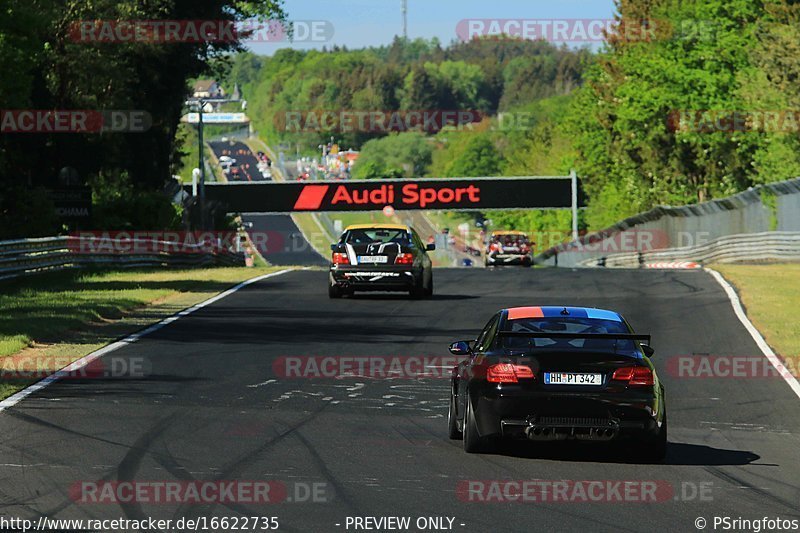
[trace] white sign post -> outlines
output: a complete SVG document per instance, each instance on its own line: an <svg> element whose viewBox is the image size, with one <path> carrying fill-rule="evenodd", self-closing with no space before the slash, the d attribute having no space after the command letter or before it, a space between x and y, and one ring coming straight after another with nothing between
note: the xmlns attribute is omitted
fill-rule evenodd
<svg viewBox="0 0 800 533"><path fill-rule="evenodd" d="M250 120L245 113L208 113L204 112L202 120L204 124L249 124ZM192 124L198 124L200 121L199 113L188 113L184 116L183 121Z"/></svg>

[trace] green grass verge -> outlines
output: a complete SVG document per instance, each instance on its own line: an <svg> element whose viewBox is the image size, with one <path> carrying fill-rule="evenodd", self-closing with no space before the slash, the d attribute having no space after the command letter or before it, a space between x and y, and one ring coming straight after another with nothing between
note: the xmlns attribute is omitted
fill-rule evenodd
<svg viewBox="0 0 800 533"><path fill-rule="evenodd" d="M328 214L332 220L341 220L343 229L349 225L360 224L383 223L398 223L399 221L396 216L388 217L381 212L336 212Z"/></svg>
<svg viewBox="0 0 800 533"><path fill-rule="evenodd" d="M467 223L469 225L471 233L476 233L480 230L474 225L474 218L464 212L450 211L430 211L425 213L428 218L441 228L447 227L454 233L458 232L458 226L463 223Z"/></svg>
<svg viewBox="0 0 800 533"><path fill-rule="evenodd" d="M279 269L275 267L245 268L221 267L208 269L154 270L52 273L3 283L0 298L0 361L5 379L0 380L0 397L7 397L34 380L15 380L6 370L17 367L23 359L54 361L54 366L65 366L61 362L75 360L122 336L130 333L225 290L237 283Z"/></svg>
<svg viewBox="0 0 800 533"><path fill-rule="evenodd" d="M321 254L323 258L329 258L331 253L330 248L330 244L334 241L334 237L329 235L321 229L319 224L314 220L314 215L309 213L295 213L291 215L293 220L306 239L317 252Z"/></svg>
<svg viewBox="0 0 800 533"><path fill-rule="evenodd" d="M784 357L794 359L800 356L800 331L797 327L796 311L800 306L800 264L772 264L768 265L717 265L713 267L735 286L750 319L773 348Z"/></svg>

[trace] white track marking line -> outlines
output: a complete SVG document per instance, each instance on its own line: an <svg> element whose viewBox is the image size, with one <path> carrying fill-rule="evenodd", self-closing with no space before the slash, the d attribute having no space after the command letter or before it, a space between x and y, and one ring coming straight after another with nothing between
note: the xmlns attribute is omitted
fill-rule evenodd
<svg viewBox="0 0 800 533"><path fill-rule="evenodd" d="M217 295L183 310L160 321L144 329L86 355L54 373L7 398L0 402L0 412L12 407L30 395L43 389L71 373L80 369L106 354L133 343L145 336L156 331L173 322L234 293L246 286L268 278L284 274L293 271L292 268L279 271L249 279Z"/></svg>
<svg viewBox="0 0 800 533"><path fill-rule="evenodd" d="M738 295L734 289L721 274L714 270L707 267L703 269L710 274L723 288L731 302L734 312L768 360L783 378L795 394L800 398L800 384L770 347L757 329L748 318L745 313Z"/></svg>

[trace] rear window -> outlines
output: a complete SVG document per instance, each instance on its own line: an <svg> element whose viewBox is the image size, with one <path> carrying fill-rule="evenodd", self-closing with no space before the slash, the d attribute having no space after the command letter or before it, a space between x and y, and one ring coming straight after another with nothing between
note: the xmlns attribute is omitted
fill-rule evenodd
<svg viewBox="0 0 800 533"><path fill-rule="evenodd" d="M500 235L496 235L493 240L502 244L508 245L519 244L528 244L528 239L525 235L507 234L502 234Z"/></svg>
<svg viewBox="0 0 800 533"><path fill-rule="evenodd" d="M358 230L352 230L348 231L344 238L345 243L354 245L376 243L396 243L407 246L412 242L410 233L404 230L390 229L360 229Z"/></svg>
<svg viewBox="0 0 800 533"><path fill-rule="evenodd" d="M632 333L623 322L611 320L571 317L526 318L506 321L504 331L541 334L550 333L615 334L613 333L627 334ZM624 354L628 353L632 355L639 352L635 342L627 339L547 338L531 338L522 336L506 337L500 336L498 341L503 348L515 351L528 351L539 350L543 351L556 350L594 351L618 353Z"/></svg>

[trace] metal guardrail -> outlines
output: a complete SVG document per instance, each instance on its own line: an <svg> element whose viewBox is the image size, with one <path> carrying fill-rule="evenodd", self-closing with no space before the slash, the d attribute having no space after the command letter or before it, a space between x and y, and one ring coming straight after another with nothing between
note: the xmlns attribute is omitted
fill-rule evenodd
<svg viewBox="0 0 800 533"><path fill-rule="evenodd" d="M572 267L587 263L592 264L615 252L605 250L604 243L609 243L624 233L651 233L667 240L669 246L676 248L690 244L702 235L708 241L733 236L780 232L800 232L800 177L783 181L756 186L732 196L697 204L676 207L660 206L625 219L601 231L585 235L577 239L554 246L537 255L534 259L535 264L557 266ZM693 240L683 240L687 235Z"/></svg>
<svg viewBox="0 0 800 533"><path fill-rule="evenodd" d="M650 251L613 254L583 261L578 265L586 267L597 267L638 268L659 263L686 262L695 262L701 264L742 262L747 261L777 261L800 260L800 232L782 232L776 231L759 233L732 235L715 239L701 245Z"/></svg>
<svg viewBox="0 0 800 533"><path fill-rule="evenodd" d="M0 280L53 271L91 266L108 266L112 264L115 268L193 266L245 266L245 256L242 252L229 250L213 243L188 244L152 239L117 239L80 236L61 236L55 237L0 241ZM127 246L136 246L138 250L131 252L123 251Z"/></svg>

